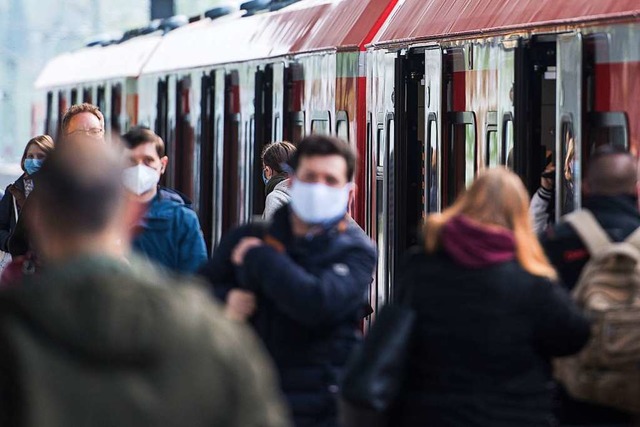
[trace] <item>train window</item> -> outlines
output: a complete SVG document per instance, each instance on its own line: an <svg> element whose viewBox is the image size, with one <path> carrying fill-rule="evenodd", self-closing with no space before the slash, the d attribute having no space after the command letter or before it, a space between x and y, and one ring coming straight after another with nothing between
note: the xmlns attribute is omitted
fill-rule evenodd
<svg viewBox="0 0 640 427"><path fill-rule="evenodd" d="M377 148L376 152L377 166L382 168L385 164L385 142L384 127L382 123L379 123L377 130Z"/></svg>
<svg viewBox="0 0 640 427"><path fill-rule="evenodd" d="M278 138L278 132L280 128L281 124L280 116L277 112L274 116L274 125L272 131L272 136L271 141L276 141Z"/></svg>
<svg viewBox="0 0 640 427"><path fill-rule="evenodd" d="M314 134L326 135L330 135L331 133L330 112L322 112L320 113L314 113L311 120L311 133Z"/></svg>
<svg viewBox="0 0 640 427"><path fill-rule="evenodd" d="M513 121L514 123L513 114L510 112L504 114L503 118L502 139L502 144L501 163L506 165L508 168L513 170L514 166L513 150L514 142L514 130Z"/></svg>
<svg viewBox="0 0 640 427"><path fill-rule="evenodd" d="M428 212L435 212L439 209L438 196L439 181L438 158L438 148L437 143L438 139L437 118L436 113L430 112L427 118L427 149L425 161L427 163L428 179L428 193L425 195L428 200Z"/></svg>
<svg viewBox="0 0 640 427"><path fill-rule="evenodd" d="M575 150L574 131L572 122L565 118L561 124L562 139L561 150L561 181L560 196L561 216L574 210L575 204L575 178L577 173L576 168L577 162L575 162Z"/></svg>
<svg viewBox="0 0 640 427"><path fill-rule="evenodd" d="M106 111L105 86L99 86L97 89L97 106L102 112Z"/></svg>
<svg viewBox="0 0 640 427"><path fill-rule="evenodd" d="M348 113L345 111L340 111L336 113L336 131L337 137L349 143L349 128Z"/></svg>
<svg viewBox="0 0 640 427"><path fill-rule="evenodd" d="M74 88L73 90L72 88L70 95L70 99L71 105L76 105L78 102L78 90Z"/></svg>
<svg viewBox="0 0 640 427"><path fill-rule="evenodd" d="M304 138L305 134L305 112L300 111L298 112L291 113L291 143L296 145Z"/></svg>
<svg viewBox="0 0 640 427"><path fill-rule="evenodd" d="M588 115L589 135L589 145L588 154L593 153L599 146L606 145L612 145L627 150L629 149L629 136L628 119L625 112L593 112Z"/></svg>
<svg viewBox="0 0 640 427"><path fill-rule="evenodd" d="M474 179L477 166L477 145L476 124L475 113L471 112L451 112L449 116L451 126L449 142L449 195L448 199L449 203L453 202L458 194L472 183Z"/></svg>
<svg viewBox="0 0 640 427"><path fill-rule="evenodd" d="M487 167L494 167L500 165L500 155L497 122L497 112L491 111L487 113L485 129L485 140L486 144L485 151L486 158L485 163Z"/></svg>
<svg viewBox="0 0 640 427"><path fill-rule="evenodd" d="M83 91L83 102L90 103L92 104L93 102L93 96L92 89L90 88L84 88Z"/></svg>
<svg viewBox="0 0 640 427"><path fill-rule="evenodd" d="M120 119L122 112L122 85L118 83L112 86L111 97L111 105L110 120L111 130L112 134L116 135L121 133ZM163 137L166 144L167 139Z"/></svg>

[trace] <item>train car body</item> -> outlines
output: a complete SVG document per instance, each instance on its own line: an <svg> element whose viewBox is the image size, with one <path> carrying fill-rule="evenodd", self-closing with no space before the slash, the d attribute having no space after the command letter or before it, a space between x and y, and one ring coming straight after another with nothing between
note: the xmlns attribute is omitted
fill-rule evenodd
<svg viewBox="0 0 640 427"><path fill-rule="evenodd" d="M140 122L156 129L166 142L173 167L169 169L166 183L193 198L209 245L213 246L229 228L263 213L264 199L260 155L265 143L288 139L295 144L309 133L337 134L358 149L365 147L363 121L366 97L364 78L364 49L391 10L387 0L369 0L357 2L335 0L331 1L304 1L277 12L247 17L198 22L166 35L143 69L140 79ZM351 213L360 221L364 210L363 198L359 198ZM362 174L357 179L363 189Z"/></svg>
<svg viewBox="0 0 640 427"><path fill-rule="evenodd" d="M380 270L373 300L380 304L391 296L392 284L398 277L397 265L404 250L416 242L416 233L426 214L448 207L481 169L502 164L514 169L523 179L533 194L549 156L556 166L556 187L555 214L557 218L581 205L581 183L586 160L599 144L621 145L637 155L640 142L640 105L637 101L640 81L637 77L640 53L640 5L635 1L581 1L562 3L547 0L525 1L505 0L490 2L405 0L398 5L368 48L367 84L368 88L367 114L370 131L367 148L367 231L378 241Z"/></svg>

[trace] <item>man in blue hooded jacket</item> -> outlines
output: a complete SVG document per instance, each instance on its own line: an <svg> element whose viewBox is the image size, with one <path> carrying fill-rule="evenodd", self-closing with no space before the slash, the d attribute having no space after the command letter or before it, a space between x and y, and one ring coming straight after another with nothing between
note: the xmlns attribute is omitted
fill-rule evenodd
<svg viewBox="0 0 640 427"><path fill-rule="evenodd" d="M279 208L270 224L251 224L240 227L223 238L212 259L202 272L212 285L217 296L226 302L226 316L240 320L250 320L274 360L279 371L281 386L292 409L296 427L337 427L336 402L339 381L348 357L359 338L359 324L365 312L368 291L376 261L376 252L369 238L347 214L347 207L353 187L352 180L355 167L355 155L346 143L336 138L314 135L301 141L291 162L296 174L292 177L290 205Z"/></svg>
<svg viewBox="0 0 640 427"><path fill-rule="evenodd" d="M123 182L128 191L140 202L148 204L146 213L139 225L141 230L133 242L133 247L136 252L174 271L185 273L194 273L207 259L206 247L197 215L190 207L190 201L180 194L172 190L158 186L160 177L165 171L169 160L165 153L165 147L162 139L149 129L141 127L134 127L122 137L126 150L126 156L130 166L123 171Z"/></svg>

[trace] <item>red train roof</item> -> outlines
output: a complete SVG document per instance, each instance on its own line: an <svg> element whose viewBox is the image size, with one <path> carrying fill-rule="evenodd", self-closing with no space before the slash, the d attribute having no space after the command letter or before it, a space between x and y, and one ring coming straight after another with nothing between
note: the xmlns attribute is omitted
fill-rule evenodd
<svg viewBox="0 0 640 427"><path fill-rule="evenodd" d="M404 40L437 38L456 35L461 35L566 23L621 17L640 17L640 1L635 0L471 0L401 0L386 24L373 40L373 44L388 44Z"/></svg>
<svg viewBox="0 0 640 427"><path fill-rule="evenodd" d="M259 59L320 50L335 49L341 50L361 48L373 38L374 31L381 25L381 18L397 0L304 0L278 12L258 15L244 18L224 19L196 23L176 30L166 35L143 69L143 74L147 74Z"/></svg>

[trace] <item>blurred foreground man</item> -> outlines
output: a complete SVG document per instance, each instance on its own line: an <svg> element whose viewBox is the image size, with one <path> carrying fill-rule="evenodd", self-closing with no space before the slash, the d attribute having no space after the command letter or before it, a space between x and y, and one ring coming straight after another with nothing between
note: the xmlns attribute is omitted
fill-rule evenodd
<svg viewBox="0 0 640 427"><path fill-rule="evenodd" d="M161 138L148 128L134 127L122 137L125 148L126 162L129 166L123 170L123 184L136 200L144 204L146 208L144 216L138 225L139 232L133 241L133 248L140 254L175 271L185 273L193 273L207 261L206 245L197 215L190 207L190 201L177 192L158 185L161 175L165 172L169 160L165 153L165 145Z"/></svg>
<svg viewBox="0 0 640 427"><path fill-rule="evenodd" d="M44 164L38 178L41 191L34 195L33 215L28 218L37 238L36 243L48 266L43 272L26 280L19 288L0 294L0 426L68 427L133 426L219 426L256 427L289 425L268 362L249 331L224 319L218 306L210 301L205 292L134 261L128 263L123 258L129 251L129 224L139 207L124 197L119 164L106 146L75 139L60 146Z"/></svg>
<svg viewBox="0 0 640 427"><path fill-rule="evenodd" d="M203 273L213 285L216 293L226 304L227 315L238 320L250 319L275 361L280 374L281 385L292 409L296 427L336 427L338 384L348 357L359 336L358 325L363 316L368 288L376 262L376 252L367 236L346 214L355 166L355 155L344 141L326 136L311 136L302 141L291 161L295 174L292 178L291 203L277 210L270 224L252 224L238 228L223 239Z"/></svg>

